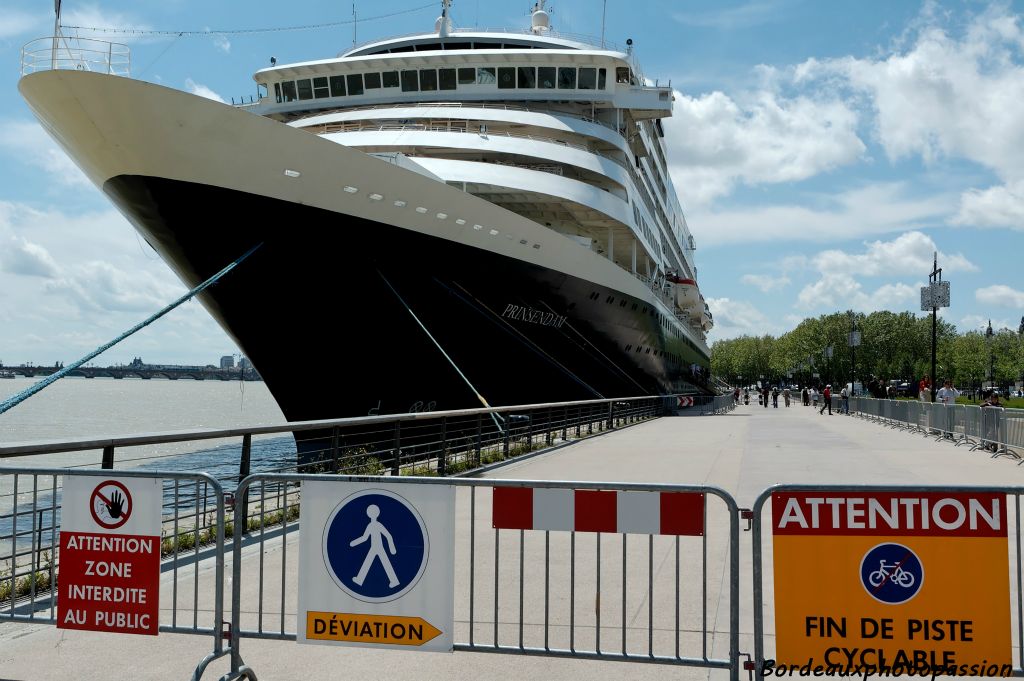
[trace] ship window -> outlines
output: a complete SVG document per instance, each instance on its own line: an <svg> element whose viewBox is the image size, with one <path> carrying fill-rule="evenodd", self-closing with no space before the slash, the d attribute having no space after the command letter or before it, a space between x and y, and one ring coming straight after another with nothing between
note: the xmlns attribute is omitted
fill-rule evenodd
<svg viewBox="0 0 1024 681"><path fill-rule="evenodd" d="M576 69L569 67L558 67L558 89L576 89Z"/></svg>
<svg viewBox="0 0 1024 681"><path fill-rule="evenodd" d="M535 67L518 67L517 71L518 73L518 88L522 88L531 89L536 88L536 71Z"/></svg>
<svg viewBox="0 0 1024 681"><path fill-rule="evenodd" d="M281 103L282 101L281 91L281 87L280 83L275 83L274 86L275 95L275 99L277 103Z"/></svg>
<svg viewBox="0 0 1024 681"><path fill-rule="evenodd" d="M415 46L417 51L434 51L443 49L441 43L428 43L426 44L422 44Z"/></svg>
<svg viewBox="0 0 1024 681"><path fill-rule="evenodd" d="M596 68L579 68L579 89L592 90L596 87Z"/></svg>
<svg viewBox="0 0 1024 681"><path fill-rule="evenodd" d="M332 97L346 96L345 77L343 76L332 76L330 79L330 88Z"/></svg>
<svg viewBox="0 0 1024 681"><path fill-rule="evenodd" d="M462 85L473 84L476 82L475 68L458 68L458 84Z"/></svg>
<svg viewBox="0 0 1024 681"><path fill-rule="evenodd" d="M382 77L383 87L387 88L392 87L399 87L399 76L397 71L387 71L382 73Z"/></svg>
<svg viewBox="0 0 1024 681"><path fill-rule="evenodd" d="M441 90L455 90L457 86L456 69L452 68L444 68L439 69L438 78L439 86Z"/></svg>
<svg viewBox="0 0 1024 681"><path fill-rule="evenodd" d="M598 68L598 89L604 90L606 87L606 76L607 72L605 68Z"/></svg>
<svg viewBox="0 0 1024 681"><path fill-rule="evenodd" d="M296 90L294 81L287 81L282 83L282 94L284 102L292 102L297 100Z"/></svg>
<svg viewBox="0 0 1024 681"><path fill-rule="evenodd" d="M366 89L377 89L381 87L381 79L379 73L373 72L375 73L368 73L364 74L364 84Z"/></svg>
<svg viewBox="0 0 1024 681"><path fill-rule="evenodd" d="M414 91L418 91L418 72L414 70L403 70L401 73L401 86L403 92Z"/></svg>
<svg viewBox="0 0 1024 681"><path fill-rule="evenodd" d="M313 98L313 93L310 79L303 79L296 82L298 93L298 98L301 100L308 100Z"/></svg>
<svg viewBox="0 0 1024 681"><path fill-rule="evenodd" d="M476 80L477 84L494 84L496 81L496 69L493 67L483 67L477 69L477 78Z"/></svg>
<svg viewBox="0 0 1024 681"><path fill-rule="evenodd" d="M423 91L437 91L437 72L433 69L424 69L420 71L420 89Z"/></svg>
<svg viewBox="0 0 1024 681"><path fill-rule="evenodd" d="M630 80L630 69L627 67L616 67L616 84L629 84Z"/></svg>
<svg viewBox="0 0 1024 681"><path fill-rule="evenodd" d="M319 77L313 79L314 94L316 98L326 98L330 96L327 77Z"/></svg>
<svg viewBox="0 0 1024 681"><path fill-rule="evenodd" d="M414 47L411 45L407 45L405 46L395 47L390 49L390 53L399 53L410 52L414 51Z"/></svg>
<svg viewBox="0 0 1024 681"><path fill-rule="evenodd" d="M513 67L500 67L498 70L498 89L508 89L515 88L516 82L515 73L516 69Z"/></svg>
<svg viewBox="0 0 1024 681"><path fill-rule="evenodd" d="M457 42L453 43L444 43L444 49L449 50L461 50L472 49L472 44L468 42Z"/></svg>
<svg viewBox="0 0 1024 681"><path fill-rule="evenodd" d="M362 95L363 93L363 87L362 74L349 74L347 77L347 85L349 96Z"/></svg>
<svg viewBox="0 0 1024 681"><path fill-rule="evenodd" d="M538 67L538 87L545 89L552 89L556 87L556 67Z"/></svg>

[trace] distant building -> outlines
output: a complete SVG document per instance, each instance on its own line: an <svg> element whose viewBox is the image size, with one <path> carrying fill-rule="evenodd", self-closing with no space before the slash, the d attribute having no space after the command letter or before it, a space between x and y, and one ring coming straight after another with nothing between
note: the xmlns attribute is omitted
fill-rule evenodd
<svg viewBox="0 0 1024 681"><path fill-rule="evenodd" d="M243 371L252 370L252 364L246 357L242 356L239 362L239 366Z"/></svg>
<svg viewBox="0 0 1024 681"><path fill-rule="evenodd" d="M232 355L228 355L220 357L220 369L231 369L235 367L234 358Z"/></svg>

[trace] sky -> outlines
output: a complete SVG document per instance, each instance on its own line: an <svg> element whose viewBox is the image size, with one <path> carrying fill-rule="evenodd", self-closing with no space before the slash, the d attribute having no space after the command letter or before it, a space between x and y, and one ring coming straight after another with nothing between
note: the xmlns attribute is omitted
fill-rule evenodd
<svg viewBox="0 0 1024 681"><path fill-rule="evenodd" d="M920 294L937 251L953 304L941 314L959 329L1018 328L1024 307L1024 2L834 0L607 0L606 39L621 44L631 37L646 77L673 84L674 110L665 127L671 173L695 239L699 284L716 317L709 341L746 334L783 333L805 318L839 310L920 312ZM52 4L35 0L6 0L0 29L0 143L0 361L9 364L71 362L184 293L181 283L36 123L17 90L22 45L53 30ZM353 45L352 23L314 29L188 36L179 32L281 28L351 21L351 2L250 3L165 0L160 3L63 0L63 32L128 43L133 77L229 102L256 93L252 74L276 56L278 64L330 57ZM101 364L129 363L136 355L151 363L207 364L239 351L197 302L190 302L97 359ZM432 29L440 4L411 0L356 0L356 41ZM455 0L451 17L458 27L528 27L529 1ZM600 36L602 28L602 0L565 0L551 4L555 31ZM137 29L134 35L113 35L84 30L95 28Z"/></svg>

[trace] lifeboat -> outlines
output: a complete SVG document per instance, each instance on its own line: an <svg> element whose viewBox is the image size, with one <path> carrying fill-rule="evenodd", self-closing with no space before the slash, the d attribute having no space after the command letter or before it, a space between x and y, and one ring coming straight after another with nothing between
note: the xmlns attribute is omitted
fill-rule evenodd
<svg viewBox="0 0 1024 681"><path fill-rule="evenodd" d="M673 275L669 275L666 280L674 285L674 296L677 307L685 311L695 311L699 309L701 298L699 290L696 283L693 279L688 279Z"/></svg>
<svg viewBox="0 0 1024 681"><path fill-rule="evenodd" d="M713 326L713 316L708 306L705 302L703 313L701 317L701 328L706 332L710 331Z"/></svg>

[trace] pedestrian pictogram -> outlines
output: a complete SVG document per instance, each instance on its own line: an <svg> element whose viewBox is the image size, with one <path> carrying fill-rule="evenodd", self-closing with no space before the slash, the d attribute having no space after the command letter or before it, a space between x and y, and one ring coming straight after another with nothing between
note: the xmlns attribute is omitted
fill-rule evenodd
<svg viewBox="0 0 1024 681"><path fill-rule="evenodd" d="M355 598L368 602L386 602L399 598L416 584L426 564L429 551L429 540L425 526L414 506L395 492L372 489L356 493L343 500L327 523L323 547L324 560L337 584Z"/></svg>
<svg viewBox="0 0 1024 681"><path fill-rule="evenodd" d="M860 568L861 580L864 587L871 596L882 603L893 604L905 603L917 595L924 581L924 570L921 561L911 548L897 543L883 543L872 548L863 557Z"/></svg>
<svg viewBox="0 0 1024 681"><path fill-rule="evenodd" d="M95 487L90 498L90 511L95 522L101 527L107 529L116 529L124 525L131 516L132 506L132 498L127 486L115 480L106 480Z"/></svg>
<svg viewBox="0 0 1024 681"><path fill-rule="evenodd" d="M454 539L455 489L450 485L342 479L302 481L303 530L299 538L297 640L302 643L425 651L452 651L454 643Z"/></svg>

